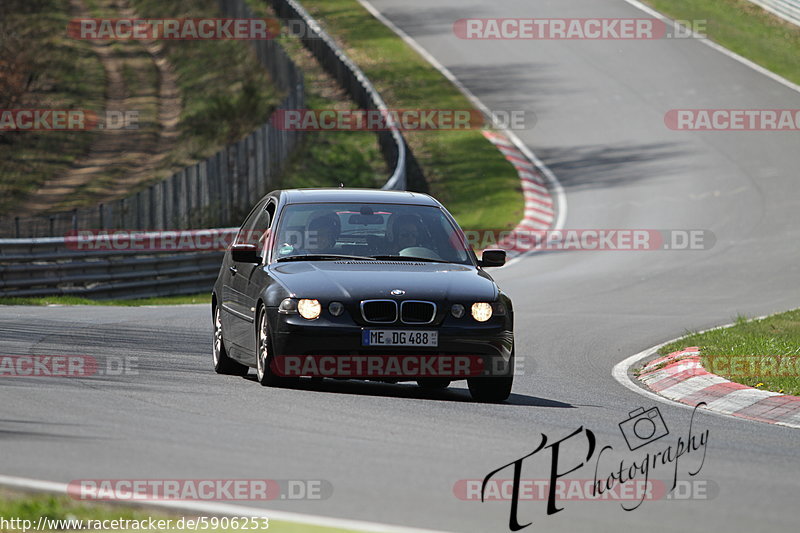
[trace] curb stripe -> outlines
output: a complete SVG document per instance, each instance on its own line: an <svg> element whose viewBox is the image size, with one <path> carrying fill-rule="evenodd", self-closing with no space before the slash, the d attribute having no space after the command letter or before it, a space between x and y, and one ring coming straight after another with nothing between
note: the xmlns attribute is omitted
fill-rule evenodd
<svg viewBox="0 0 800 533"><path fill-rule="evenodd" d="M492 142L517 171L521 184L524 201L524 215L522 219L512 232L518 232L535 230L540 231L552 229L555 225L556 219L553 198L549 189L545 186L546 180L539 172L533 163L503 135L489 130L482 131L485 138ZM498 245L506 250L512 257L520 255L533 249L520 244L516 238L506 242L502 242Z"/></svg>
<svg viewBox="0 0 800 533"><path fill-rule="evenodd" d="M720 376L710 373L703 367L697 347L693 347L656 358L644 366L638 378L647 388L663 396L687 405L696 405L701 402L705 402L709 410L750 420L796 428L800 428L800 397L757 389L743 384L732 382Z"/></svg>

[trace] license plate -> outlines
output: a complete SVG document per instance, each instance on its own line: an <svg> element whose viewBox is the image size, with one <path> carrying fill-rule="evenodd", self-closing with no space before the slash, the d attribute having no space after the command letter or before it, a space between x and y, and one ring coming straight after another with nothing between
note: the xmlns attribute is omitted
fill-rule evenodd
<svg viewBox="0 0 800 533"><path fill-rule="evenodd" d="M362 332L362 346L399 346L422 347L438 347L438 331L406 330L386 330L364 329Z"/></svg>

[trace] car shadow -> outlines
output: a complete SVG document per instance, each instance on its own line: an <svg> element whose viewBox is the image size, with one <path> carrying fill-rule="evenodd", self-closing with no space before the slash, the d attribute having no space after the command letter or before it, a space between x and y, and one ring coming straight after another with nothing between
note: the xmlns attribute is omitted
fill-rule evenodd
<svg viewBox="0 0 800 533"><path fill-rule="evenodd" d="M371 381L326 379L320 380L301 378L297 382L281 388L293 390L355 395L455 402L480 403L472 399L466 384L457 382L446 389L436 390L424 389L413 383L384 383ZM576 408L571 404L522 394L512 393L506 401L496 405L523 406L553 408ZM257 384L256 376L251 374L244 379Z"/></svg>

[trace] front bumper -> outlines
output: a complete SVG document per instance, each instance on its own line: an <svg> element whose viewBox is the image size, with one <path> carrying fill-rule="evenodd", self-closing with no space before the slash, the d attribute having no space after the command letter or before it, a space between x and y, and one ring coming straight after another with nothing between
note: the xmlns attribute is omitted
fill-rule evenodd
<svg viewBox="0 0 800 533"><path fill-rule="evenodd" d="M322 377L408 379L423 377L437 377L455 379L482 376L513 376L513 355L514 341L510 318L500 317L482 324L468 318L446 320L438 326L379 325L362 326L341 318L336 321L323 317L310 322L297 315L284 315L275 313L271 330L273 353L280 369L279 374L285 375L287 356L307 356L293 358L294 369L313 358L316 362L327 361L326 371L321 372ZM412 347L362 346L362 329L422 330L438 332L438 347ZM320 366L309 363L303 368L313 370L301 375L317 375L312 371ZM469 375L464 375L465 363L469 368ZM430 374L431 366L435 368L435 374ZM432 360L442 364L431 365ZM368 361L361 366L355 363L363 362ZM447 364L452 359L456 364Z"/></svg>

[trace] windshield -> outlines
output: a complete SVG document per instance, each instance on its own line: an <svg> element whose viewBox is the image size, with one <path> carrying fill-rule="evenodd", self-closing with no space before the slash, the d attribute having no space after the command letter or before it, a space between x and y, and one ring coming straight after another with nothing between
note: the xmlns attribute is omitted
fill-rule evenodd
<svg viewBox="0 0 800 533"><path fill-rule="evenodd" d="M290 204L283 210L277 231L273 256L276 260L289 260L303 256L312 256L316 259L339 256L361 257L367 259L378 258L415 259L465 264L473 264L461 233L440 208L433 206L394 204L358 204L340 203L316 204Z"/></svg>

